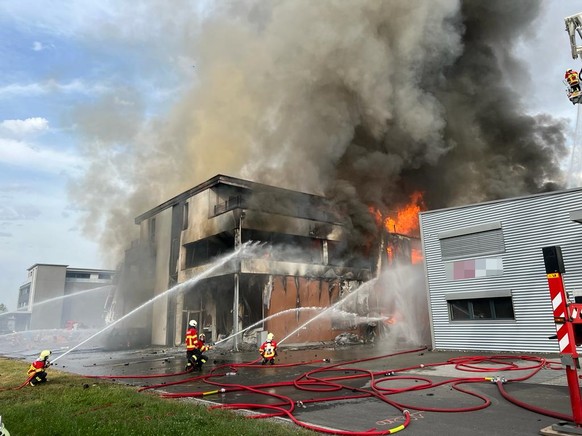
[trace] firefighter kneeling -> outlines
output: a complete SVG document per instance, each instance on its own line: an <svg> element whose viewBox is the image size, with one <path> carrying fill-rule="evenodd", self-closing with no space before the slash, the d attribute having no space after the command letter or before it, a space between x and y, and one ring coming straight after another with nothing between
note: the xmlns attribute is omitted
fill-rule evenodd
<svg viewBox="0 0 582 436"><path fill-rule="evenodd" d="M259 352L263 359L262 360L261 364L264 365L268 363L273 365L275 360L275 356L277 356L277 344L274 340L274 336L272 332L267 335L267 340L259 347Z"/></svg>
<svg viewBox="0 0 582 436"><path fill-rule="evenodd" d="M197 338L195 342L195 348L188 350L188 362L186 366L186 370L201 371L204 364L208 361L208 357L204 353L213 348L205 343L205 334L201 333Z"/></svg>
<svg viewBox="0 0 582 436"><path fill-rule="evenodd" d="M37 360L32 363L29 368L27 374L29 378L29 384L32 386L36 386L36 385L47 381L47 374L45 370L47 368L51 365L48 359L51 354L51 350L43 350L40 354Z"/></svg>
<svg viewBox="0 0 582 436"><path fill-rule="evenodd" d="M205 334L201 333L198 337L197 347L194 351L193 358L194 369L201 371L203 364L207 363L208 357L204 353L213 348L205 343Z"/></svg>

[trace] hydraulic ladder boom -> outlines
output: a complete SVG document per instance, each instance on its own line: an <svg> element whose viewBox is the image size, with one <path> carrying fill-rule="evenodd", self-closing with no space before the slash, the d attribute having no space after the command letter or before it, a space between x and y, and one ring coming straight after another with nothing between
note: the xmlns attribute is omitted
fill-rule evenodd
<svg viewBox="0 0 582 436"><path fill-rule="evenodd" d="M577 59L582 53L582 45L577 45L576 36L576 32L581 39L582 37L582 13L581 13L564 18L567 31L570 39L571 50L573 59Z"/></svg>

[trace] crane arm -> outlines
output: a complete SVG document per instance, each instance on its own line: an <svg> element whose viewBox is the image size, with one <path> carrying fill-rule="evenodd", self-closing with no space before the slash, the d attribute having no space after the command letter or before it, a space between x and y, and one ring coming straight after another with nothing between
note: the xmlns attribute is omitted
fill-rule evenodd
<svg viewBox="0 0 582 436"><path fill-rule="evenodd" d="M572 54L572 59L577 59L582 53L582 45L577 45L576 36L576 32L581 39L582 37L582 12L565 18L566 31L567 31L569 36Z"/></svg>

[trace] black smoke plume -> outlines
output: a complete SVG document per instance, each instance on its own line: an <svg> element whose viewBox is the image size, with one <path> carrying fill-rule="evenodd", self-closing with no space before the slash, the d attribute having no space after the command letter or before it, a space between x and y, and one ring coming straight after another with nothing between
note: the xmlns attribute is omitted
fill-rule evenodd
<svg viewBox="0 0 582 436"><path fill-rule="evenodd" d="M529 116L523 92L527 87L527 70L513 52L516 43L529 31L543 4L540 0L489 1L419 0L324 0L237 1L212 3L212 8L196 12L185 6L180 15L164 13L170 7L163 1L131 12L135 22L157 23L149 30L157 38L147 52L161 62L181 58L189 68L175 72L183 76L181 95L161 117L146 116L145 99L126 86L97 104L76 110L75 119L86 135L84 146L90 166L71 191L88 212L87 226L102 236L103 247L120 252L136 234L133 217L219 173L330 197L349 214L355 239L370 233L376 227L367 207L372 206L388 210L418 190L423 192L426 206L435 208L538 192L559 187L562 180L558 165L565 152L565 125L548 115Z"/></svg>

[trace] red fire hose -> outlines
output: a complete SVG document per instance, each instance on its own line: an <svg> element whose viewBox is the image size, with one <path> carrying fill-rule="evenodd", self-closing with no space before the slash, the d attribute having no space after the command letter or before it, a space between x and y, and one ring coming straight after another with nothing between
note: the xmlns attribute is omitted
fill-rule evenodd
<svg viewBox="0 0 582 436"><path fill-rule="evenodd" d="M251 386L227 382L233 379L227 376L240 370L255 370L267 367L257 364L260 359L246 363L232 363L216 366L208 373L175 381L140 388L139 390L162 388L184 383L199 382L214 386L213 390L177 393L166 392L159 394L164 398L202 397L243 391L268 398L268 403L237 403L212 405L212 409L254 410L256 412L248 418L258 419L276 417L285 417L299 426L322 433L344 435L361 435L365 436L393 434L406 428L410 423L410 410L450 413L455 413L482 410L492 403L486 396L467 389L464 385L495 382L504 399L530 411L562 420L571 421L573 417L527 404L514 398L506 392L503 383L527 380L542 369L560 369L558 365L540 358L528 356L478 356L454 358L443 362L416 365L397 369L373 371L352 366L362 363L425 350L420 348L385 355L331 364L311 369L292 380L260 384ZM402 413L402 422L393 428L381 430L374 428L358 431L331 429L301 421L295 414L297 405L318 404L365 398L375 398ZM405 403L395 400L397 394L434 389L445 385L461 393L472 396L479 400L479 404L466 407L430 407ZM460 371L485 374L484 376L458 377L434 383L428 378L404 373L422 368L443 366L449 365ZM314 398L297 401L286 395L273 392L275 388L293 388L297 391L330 394ZM90 376L94 378L129 378L142 379L183 375L187 372L172 374L139 375L131 376ZM529 371L523 376L507 380L489 376L486 374L515 371ZM325 358L306 362L279 364L267 368L291 367L321 363L330 363ZM369 381L369 388L355 388L345 383L360 379ZM401 385L403 381L411 383L404 387L394 387L395 381Z"/></svg>

